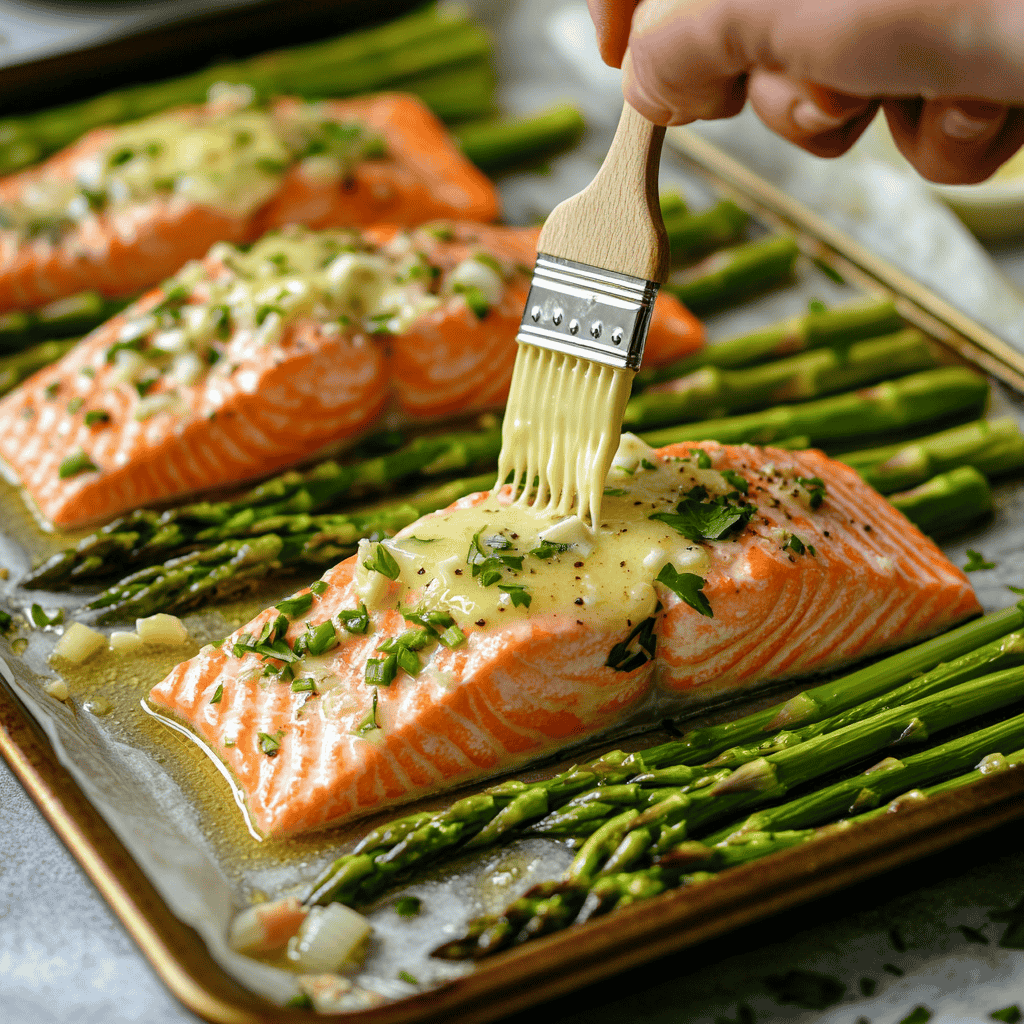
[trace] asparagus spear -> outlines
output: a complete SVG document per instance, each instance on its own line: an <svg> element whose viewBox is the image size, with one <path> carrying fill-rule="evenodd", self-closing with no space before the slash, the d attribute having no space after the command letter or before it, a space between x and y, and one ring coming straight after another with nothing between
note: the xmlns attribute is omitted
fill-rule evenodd
<svg viewBox="0 0 1024 1024"><path fill-rule="evenodd" d="M430 955L443 959L478 959L552 931L585 921L637 901L651 898L669 889L709 881L717 873L831 834L836 827L775 829L776 820L824 820L840 812L851 796L847 783L841 783L789 805L808 804L802 812L773 816L771 811L752 816L740 829L726 828L700 842L684 841L658 857L656 863L637 870L608 869L594 877L578 876L539 883L499 914L479 917L470 922L465 935L440 945ZM979 756L1004 744L1020 742L1024 732L1024 715L918 755L868 776L873 796L899 791L895 781L917 777L926 780L973 763ZM970 784L994 769L990 767L966 773L925 789L912 791L890 805L860 813L840 823L845 829L925 798ZM990 762L997 771L1024 764L1024 749L1003 758L995 757ZM829 790L842 790L841 798L829 800ZM852 781L864 783L864 775Z"/></svg>
<svg viewBox="0 0 1024 1024"><path fill-rule="evenodd" d="M852 467L874 488L884 494L913 487L949 470L968 465L990 477L1021 470L1024 466L1024 436L1014 418L1007 416L991 420L978 420L926 437L907 442L837 455L837 459Z"/></svg>
<svg viewBox="0 0 1024 1024"><path fill-rule="evenodd" d="M464 153L472 162L485 171L493 171L520 164L533 162L575 145L585 131L585 124L578 109L568 104L557 104L537 113L523 117L502 118L458 126L452 130Z"/></svg>
<svg viewBox="0 0 1024 1024"><path fill-rule="evenodd" d="M732 370L705 367L683 377L648 390L630 399L624 413L624 424L632 429L682 422L767 407L777 403L806 400L843 391L893 377L897 374L921 371L936 366L937 358L926 337L914 327L893 334L857 342L844 349L822 348L748 368Z"/></svg>
<svg viewBox="0 0 1024 1024"><path fill-rule="evenodd" d="M160 514L142 509L116 520L80 541L76 547L55 554L26 576L21 585L31 588L56 587L104 576L141 562L150 563L195 544L207 544L249 535L254 524L284 515L308 513L343 495L379 492L388 484L419 475L429 476L494 463L500 446L500 428L417 437L395 451L345 466L329 460L306 472L289 471L249 491L236 501L191 503Z"/></svg>
<svg viewBox="0 0 1024 1024"><path fill-rule="evenodd" d="M417 493L412 501L395 503L363 514L275 517L258 520L238 532L242 535L130 574L84 605L88 610L103 610L98 621L105 622L152 615L159 611L179 612L210 600L224 599L242 592L272 572L302 566L328 566L354 553L360 539L391 535L429 511L444 507L463 496L493 484L493 472L479 477L457 481Z"/></svg>
<svg viewBox="0 0 1024 1024"><path fill-rule="evenodd" d="M903 324L890 300L870 300L834 309L813 309L805 314L786 319L755 332L711 344L689 357L665 367L640 370L634 381L635 390L686 375L706 366L734 369L820 347L845 345L868 338L896 332Z"/></svg>
<svg viewBox="0 0 1024 1024"><path fill-rule="evenodd" d="M988 386L984 379L969 369L949 366L928 370L855 391L794 405L782 405L758 412L644 433L641 438L655 447L686 441L711 439L726 443L769 444L776 440L804 434L815 444L849 442L857 438L880 435L926 424L945 417L980 414L988 393Z"/></svg>
<svg viewBox="0 0 1024 1024"><path fill-rule="evenodd" d="M178 105L203 102L210 86L219 81L248 83L263 97L281 93L308 96L353 94L396 85L451 65L488 55L493 47L488 37L453 5L431 5L389 23L324 41L266 53L244 60L223 64L173 79L129 87L71 104L0 121L0 173L8 173L34 162L67 145L92 128L142 117Z"/></svg>
<svg viewBox="0 0 1024 1024"><path fill-rule="evenodd" d="M34 342L65 338L85 333L112 316L128 304L128 300L110 300L93 291L86 291L53 302L33 310L21 310L0 314L0 353L13 353L20 352Z"/></svg>
<svg viewBox="0 0 1024 1024"><path fill-rule="evenodd" d="M793 237L782 235L763 240L747 243L717 252L689 269L673 271L665 287L693 312L700 313L779 284L790 279L799 250Z"/></svg>
<svg viewBox="0 0 1024 1024"><path fill-rule="evenodd" d="M990 514L993 508L991 489L985 477L972 466L963 466L933 478L912 489L889 495L889 501L923 532L934 537L947 536L958 532Z"/></svg>
<svg viewBox="0 0 1024 1024"><path fill-rule="evenodd" d="M709 209L696 213L691 213L685 210L662 212L669 241L673 261L682 262L734 242L741 236L749 220L749 215L732 201L724 198Z"/></svg>
<svg viewBox="0 0 1024 1024"><path fill-rule="evenodd" d="M0 356L0 395L7 393L38 370L56 361L76 345L79 339L70 339L47 341L5 356Z"/></svg>

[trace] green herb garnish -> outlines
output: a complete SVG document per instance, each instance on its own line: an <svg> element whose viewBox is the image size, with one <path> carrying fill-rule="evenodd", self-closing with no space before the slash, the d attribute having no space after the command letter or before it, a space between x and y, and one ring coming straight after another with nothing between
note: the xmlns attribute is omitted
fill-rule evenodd
<svg viewBox="0 0 1024 1024"><path fill-rule="evenodd" d="M467 305L479 320L486 317L490 309L490 305L481 289L474 285L468 285L461 283L456 283L452 289L453 293L462 294Z"/></svg>
<svg viewBox="0 0 1024 1024"><path fill-rule="evenodd" d="M655 617L650 617L634 627L625 640L613 646L605 665L618 671L630 672L641 666L654 657L656 645L656 637L654 633Z"/></svg>
<svg viewBox="0 0 1024 1024"><path fill-rule="evenodd" d="M538 547L530 551L529 554L541 559L548 559L559 553L569 550L570 545L553 543L548 541L542 541Z"/></svg>
<svg viewBox="0 0 1024 1024"><path fill-rule="evenodd" d="M211 704L218 704L221 702L223 695L223 684L218 684L209 702Z"/></svg>
<svg viewBox="0 0 1024 1024"><path fill-rule="evenodd" d="M604 496L622 497L628 494L627 490L623 488L606 487L603 492Z"/></svg>
<svg viewBox="0 0 1024 1024"><path fill-rule="evenodd" d="M1003 1022L1006 1024L1018 1024L1022 1019L1022 1012L1018 1005L1014 1004L995 1011L989 1015L991 1019Z"/></svg>
<svg viewBox="0 0 1024 1024"><path fill-rule="evenodd" d="M292 681L290 685L291 692L295 693L310 692L315 692L316 687L315 680L311 677L303 677Z"/></svg>
<svg viewBox="0 0 1024 1024"><path fill-rule="evenodd" d="M742 495L747 495L749 488L749 483L745 478L735 471L730 469L720 471L723 478Z"/></svg>
<svg viewBox="0 0 1024 1024"><path fill-rule="evenodd" d="M98 424L110 422L110 414L105 410L96 409L98 410L88 410L85 415L84 420L86 426L92 426Z"/></svg>
<svg viewBox="0 0 1024 1024"><path fill-rule="evenodd" d="M45 387L44 392L46 399L50 401L54 400L61 386L60 380L54 380Z"/></svg>
<svg viewBox="0 0 1024 1024"><path fill-rule="evenodd" d="M60 479L66 479L84 472L99 471L97 467L83 450L79 449L61 462L58 472Z"/></svg>
<svg viewBox="0 0 1024 1024"><path fill-rule="evenodd" d="M712 461L708 453L702 449L697 449L694 454L698 468L705 469L710 469L712 466Z"/></svg>
<svg viewBox="0 0 1024 1024"><path fill-rule="evenodd" d="M84 402L83 398L79 396L76 396L67 403L66 410L69 414L74 415L80 410Z"/></svg>
<svg viewBox="0 0 1024 1024"><path fill-rule="evenodd" d="M706 581L699 575L687 572L679 573L672 564L668 563L660 571L655 580L666 586L683 601L702 615L712 618L713 612L707 598L701 593Z"/></svg>
<svg viewBox="0 0 1024 1024"><path fill-rule="evenodd" d="M819 477L811 477L809 478L796 478L796 483L803 487L808 494L810 508L815 511L824 501L826 494L825 484Z"/></svg>
<svg viewBox="0 0 1024 1024"><path fill-rule="evenodd" d="M41 606L36 603L32 603L30 610L30 615L33 622L38 628L61 624L64 620L64 614L63 609L57 609L54 613L52 617L48 616Z"/></svg>
<svg viewBox="0 0 1024 1024"><path fill-rule="evenodd" d="M963 571L968 572L979 571L992 569L996 567L996 563L985 560L981 553L975 550L967 549L966 553L968 558L967 562L963 567Z"/></svg>
<svg viewBox="0 0 1024 1024"><path fill-rule="evenodd" d="M292 617L298 616L310 609L312 605L312 593L304 593L292 598L286 599L278 603L274 606L277 610L287 616Z"/></svg>
<svg viewBox="0 0 1024 1024"><path fill-rule="evenodd" d="M369 627L369 617L365 604L361 603L358 609L346 610L339 612L338 617L341 627L351 634L366 634Z"/></svg>
<svg viewBox="0 0 1024 1024"><path fill-rule="evenodd" d="M328 589L328 585L324 580L319 580L311 584L309 588L310 592L317 596L321 596Z"/></svg>
<svg viewBox="0 0 1024 1024"><path fill-rule="evenodd" d="M695 488L678 503L675 513L655 513L649 518L664 522L689 539L697 542L722 539L731 533L741 531L749 522L755 511L754 507L748 505L738 506L729 504L724 497L709 501L695 497L695 492L704 492L704 488Z"/></svg>
<svg viewBox="0 0 1024 1024"><path fill-rule="evenodd" d="M448 649L456 649L466 642L466 637L458 625L453 624L444 630L438 637L439 642Z"/></svg>
<svg viewBox="0 0 1024 1024"><path fill-rule="evenodd" d="M280 730L274 735L262 732L258 733L259 746L262 752L269 757L276 756L280 748L284 730Z"/></svg>
<svg viewBox="0 0 1024 1024"><path fill-rule="evenodd" d="M900 1021L899 1024L927 1024L931 1019L933 1015L932 1011L923 1005L919 1005L909 1014Z"/></svg>
<svg viewBox="0 0 1024 1024"><path fill-rule="evenodd" d="M400 573L400 568L397 562L382 544L378 542L371 557L363 562L364 567L372 571L378 572L393 580L397 579Z"/></svg>
<svg viewBox="0 0 1024 1024"><path fill-rule="evenodd" d="M500 591L509 595L511 599L513 607L530 607L532 601L532 597L528 592L525 586L521 585L503 584L498 587Z"/></svg>
<svg viewBox="0 0 1024 1024"><path fill-rule="evenodd" d="M365 684L372 686L389 686L396 677L398 669L398 662L396 654L390 653L381 659L372 658L367 660L365 674Z"/></svg>

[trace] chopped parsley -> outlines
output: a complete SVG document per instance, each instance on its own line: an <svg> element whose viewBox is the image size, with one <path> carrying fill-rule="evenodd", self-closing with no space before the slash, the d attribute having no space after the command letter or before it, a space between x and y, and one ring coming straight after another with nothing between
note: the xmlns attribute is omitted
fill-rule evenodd
<svg viewBox="0 0 1024 1024"><path fill-rule="evenodd" d="M966 553L968 560L962 569L966 572L989 570L996 567L996 563L986 560L980 552L971 549L967 549Z"/></svg>
<svg viewBox="0 0 1024 1024"><path fill-rule="evenodd" d="M328 584L322 580L318 580L309 587L310 592L320 597L328 588Z"/></svg>
<svg viewBox="0 0 1024 1024"><path fill-rule="evenodd" d="M53 381L45 387L44 392L46 399L50 401L54 400L61 386L60 379Z"/></svg>
<svg viewBox="0 0 1024 1024"><path fill-rule="evenodd" d="M422 906L422 902L418 897L412 896L406 896L398 899L395 904L395 912L401 916L408 917L419 915Z"/></svg>
<svg viewBox="0 0 1024 1024"><path fill-rule="evenodd" d="M702 449L698 449L692 454L694 454L698 468L709 469L712 467L712 462L708 453Z"/></svg>
<svg viewBox="0 0 1024 1024"><path fill-rule="evenodd" d="M630 672L643 665L654 657L656 645L656 637L654 633L655 617L650 617L634 627L626 639L613 646L605 665L617 671Z"/></svg>
<svg viewBox="0 0 1024 1024"><path fill-rule="evenodd" d="M477 286L457 283L453 287L453 293L462 294L467 305L477 318L481 320L486 317L490 309L490 305L481 289Z"/></svg>
<svg viewBox="0 0 1024 1024"><path fill-rule="evenodd" d="M291 692L295 693L310 692L315 692L316 688L315 680L310 676L292 680L290 686Z"/></svg>
<svg viewBox="0 0 1024 1024"><path fill-rule="evenodd" d="M570 545L553 543L548 541L542 541L538 547L530 551L529 554L541 559L548 559L559 553L569 550Z"/></svg>
<svg viewBox="0 0 1024 1024"><path fill-rule="evenodd" d="M1003 1022L1006 1024L1018 1024L1022 1019L1022 1013L1020 1008L1016 1003L994 1011L989 1015L991 1019Z"/></svg>
<svg viewBox="0 0 1024 1024"><path fill-rule="evenodd" d="M730 469L720 471L722 477L734 488L742 495L747 495L749 488L749 483L744 477L735 471Z"/></svg>
<svg viewBox="0 0 1024 1024"><path fill-rule="evenodd" d="M706 597L701 593L706 581L699 575L687 572L679 573L672 564L668 563L660 571L655 580L667 587L683 601L702 615L713 618L713 611Z"/></svg>
<svg viewBox="0 0 1024 1024"><path fill-rule="evenodd" d="M701 487L696 487L679 502L674 513L655 513L649 518L664 522L692 541L720 540L735 532L740 532L749 522L755 511L754 506L731 504L729 496L708 500L706 491Z"/></svg>
<svg viewBox="0 0 1024 1024"><path fill-rule="evenodd" d="M218 704L221 702L223 695L223 684L218 684L209 702L211 704Z"/></svg>
<svg viewBox="0 0 1024 1024"><path fill-rule="evenodd" d="M498 589L510 596L513 607L530 607L532 596L528 593L527 588L523 585L499 584Z"/></svg>
<svg viewBox="0 0 1024 1024"><path fill-rule="evenodd" d="M84 403L84 399L80 396L76 396L67 403L66 409L69 414L74 415L79 411Z"/></svg>
<svg viewBox="0 0 1024 1024"><path fill-rule="evenodd" d="M816 550L814 546L809 544L805 544L800 538L795 535L790 535L787 543L783 546L783 550L790 550L799 555L808 554L812 556L816 556Z"/></svg>
<svg viewBox="0 0 1024 1024"><path fill-rule="evenodd" d="M378 572L393 580L397 579L400 573L400 568L397 562L382 544L378 543L371 558L364 561L363 566L372 571Z"/></svg>
<svg viewBox="0 0 1024 1024"><path fill-rule="evenodd" d="M66 479L85 472L96 472L98 468L83 450L78 449L62 461L59 467L58 474L60 479Z"/></svg>
<svg viewBox="0 0 1024 1024"><path fill-rule="evenodd" d="M13 620L11 615L7 611L0 610L0 631L5 632L11 628Z"/></svg>

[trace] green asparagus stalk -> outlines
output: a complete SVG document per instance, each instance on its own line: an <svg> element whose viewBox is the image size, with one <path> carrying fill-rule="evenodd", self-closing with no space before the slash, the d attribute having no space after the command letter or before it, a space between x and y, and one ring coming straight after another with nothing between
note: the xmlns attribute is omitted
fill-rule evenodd
<svg viewBox="0 0 1024 1024"><path fill-rule="evenodd" d="M520 164L535 162L556 152L569 148L577 143L586 128L579 109L567 104L558 104L537 113L523 117L508 117L461 125L452 130L466 157L483 170L493 171Z"/></svg>
<svg viewBox="0 0 1024 1024"><path fill-rule="evenodd" d="M735 369L821 347L847 345L853 342L892 333L900 329L902 322L890 300L872 300L834 309L813 309L804 314L781 321L755 332L710 344L690 357L667 366L653 369L642 369L635 378L634 389L638 391L656 383L684 376L706 366L714 366L724 369Z"/></svg>
<svg viewBox="0 0 1024 1024"><path fill-rule="evenodd" d="M116 520L80 541L76 547L55 554L27 575L21 585L31 588L52 588L110 575L138 563L150 564L195 545L206 545L251 535L255 525L282 516L306 514L345 495L379 493L389 484L420 476L427 477L494 463L500 448L500 428L417 437L395 451L344 466L329 460L304 473L291 470L249 491L236 501L191 503L163 513L140 510Z"/></svg>
<svg viewBox="0 0 1024 1024"><path fill-rule="evenodd" d="M495 113L496 75L491 59L481 58L404 80L400 84L401 91L415 95L423 101L438 117L447 122L462 122L492 117Z"/></svg>
<svg viewBox="0 0 1024 1024"><path fill-rule="evenodd" d="M741 236L749 220L749 215L732 201L725 198L707 210L696 213L681 211L662 212L669 240L672 258L676 262L686 261L737 241Z"/></svg>
<svg viewBox="0 0 1024 1024"><path fill-rule="evenodd" d="M688 207L683 197L678 191L672 190L660 192L659 199L660 208L664 219L676 217L681 217L688 212Z"/></svg>
<svg viewBox="0 0 1024 1024"><path fill-rule="evenodd" d="M416 494L413 501L390 504L366 513L312 516L304 514L261 519L238 531L238 536L130 574L84 605L88 610L103 610L98 621L109 622L167 612L180 612L212 600L222 600L245 591L272 572L302 567L331 565L354 553L360 539L389 536L427 512L445 507L460 497L493 484L492 472L479 477L456 481Z"/></svg>
<svg viewBox="0 0 1024 1024"><path fill-rule="evenodd" d="M178 78L119 89L84 101L0 121L0 173L8 173L28 165L65 146L93 127L140 118L177 105L203 102L210 86L219 81L250 83L261 97L289 93L312 97L348 95L388 87L488 55L493 47L488 37L458 9L449 5L432 5L383 25L350 33L337 38L258 55L249 59L220 65Z"/></svg>
<svg viewBox="0 0 1024 1024"><path fill-rule="evenodd" d="M972 466L964 466L935 477L913 489L889 495L887 499L923 532L933 537L940 537L952 535L988 516L994 507L991 489L985 477Z"/></svg>
<svg viewBox="0 0 1024 1024"><path fill-rule="evenodd" d="M33 310L21 310L0 314L0 354L20 352L35 342L82 335L112 316L127 305L128 300L110 300L93 291L87 291L58 300Z"/></svg>
<svg viewBox="0 0 1024 1024"><path fill-rule="evenodd" d="M943 663L964 657L977 649L1024 627L1024 611L1018 604L975 620L937 637L834 680L802 692L785 702L725 723L691 730L680 739L644 751L641 760L644 768L656 768L671 764L702 765L730 747L765 739L765 734L817 722L874 698Z"/></svg>
<svg viewBox="0 0 1024 1024"><path fill-rule="evenodd" d="M1024 764L1024 749L1004 757L990 753L1002 744L1019 742L1024 733L1024 715L852 780L872 787L852 793L846 782L786 805L794 811L775 815L771 811L753 815L738 828L728 827L700 842L684 841L658 857L656 863L634 871L611 867L613 856L595 877L577 875L538 884L499 914L478 917L470 922L465 935L438 946L431 955L445 960L479 959L542 934L586 921L638 901L654 897L664 891L710 880L720 872L834 833L836 826L775 829L776 820L825 820L844 811L844 805L852 799L857 804L898 790L897 780L912 778L930 779L966 766L988 753L985 766L921 790L913 790L887 806L859 813L838 823L845 829L936 795L966 786L991 773ZM827 797L830 790L841 790L837 800Z"/></svg>
<svg viewBox="0 0 1024 1024"><path fill-rule="evenodd" d="M857 470L864 480L881 493L886 494L916 486L942 473L964 466L971 466L988 477L1024 470L1024 435L1013 417L1007 416L991 420L978 420L913 441L836 455L837 459Z"/></svg>
<svg viewBox="0 0 1024 1024"><path fill-rule="evenodd" d="M707 837L704 842L711 844L723 841L736 834L808 827L874 808L909 789L950 774L974 767L986 754L1004 749L1013 749L1024 741L1024 715L1017 715L1005 720L907 757L887 758L865 772L785 803L756 812L740 823L728 826ZM972 771L968 777L955 780L960 784L975 780L980 774Z"/></svg>
<svg viewBox="0 0 1024 1024"><path fill-rule="evenodd" d="M890 378L897 374L918 372L936 366L938 360L927 338L914 327L887 336L861 341L842 349L822 348L752 367L734 370L705 367L686 376L657 386L631 398L625 410L624 425L632 430L744 412L784 402L801 401L837 393Z"/></svg>
<svg viewBox="0 0 1024 1024"><path fill-rule="evenodd" d="M794 405L782 405L758 412L658 430L640 436L655 448L684 441L715 440L725 443L769 444L776 440L804 434L815 444L834 444L920 426L948 417L980 414L988 394L988 386L984 379L970 369L949 366L928 370L855 391Z"/></svg>
<svg viewBox="0 0 1024 1024"><path fill-rule="evenodd" d="M8 355L0 356L0 395L7 393L38 370L49 365L62 357L76 345L79 339L70 339L47 341Z"/></svg>
<svg viewBox="0 0 1024 1024"><path fill-rule="evenodd" d="M673 271L665 287L693 312L700 313L774 286L791 279L795 262L799 252L795 240L791 236L783 235L748 243L718 251L689 269Z"/></svg>

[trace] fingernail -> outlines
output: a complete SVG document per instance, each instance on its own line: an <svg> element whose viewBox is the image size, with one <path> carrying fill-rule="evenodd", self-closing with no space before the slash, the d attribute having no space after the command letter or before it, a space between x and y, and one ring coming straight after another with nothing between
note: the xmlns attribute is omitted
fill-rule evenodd
<svg viewBox="0 0 1024 1024"><path fill-rule="evenodd" d="M803 131L813 135L837 129L847 123L847 117L830 115L809 100L802 99L795 104L790 114L791 121Z"/></svg>
<svg viewBox="0 0 1024 1024"><path fill-rule="evenodd" d="M958 141L971 141L984 135L989 131L993 123L993 119L979 119L968 116L960 107L949 107L941 119L941 129L947 136Z"/></svg>

